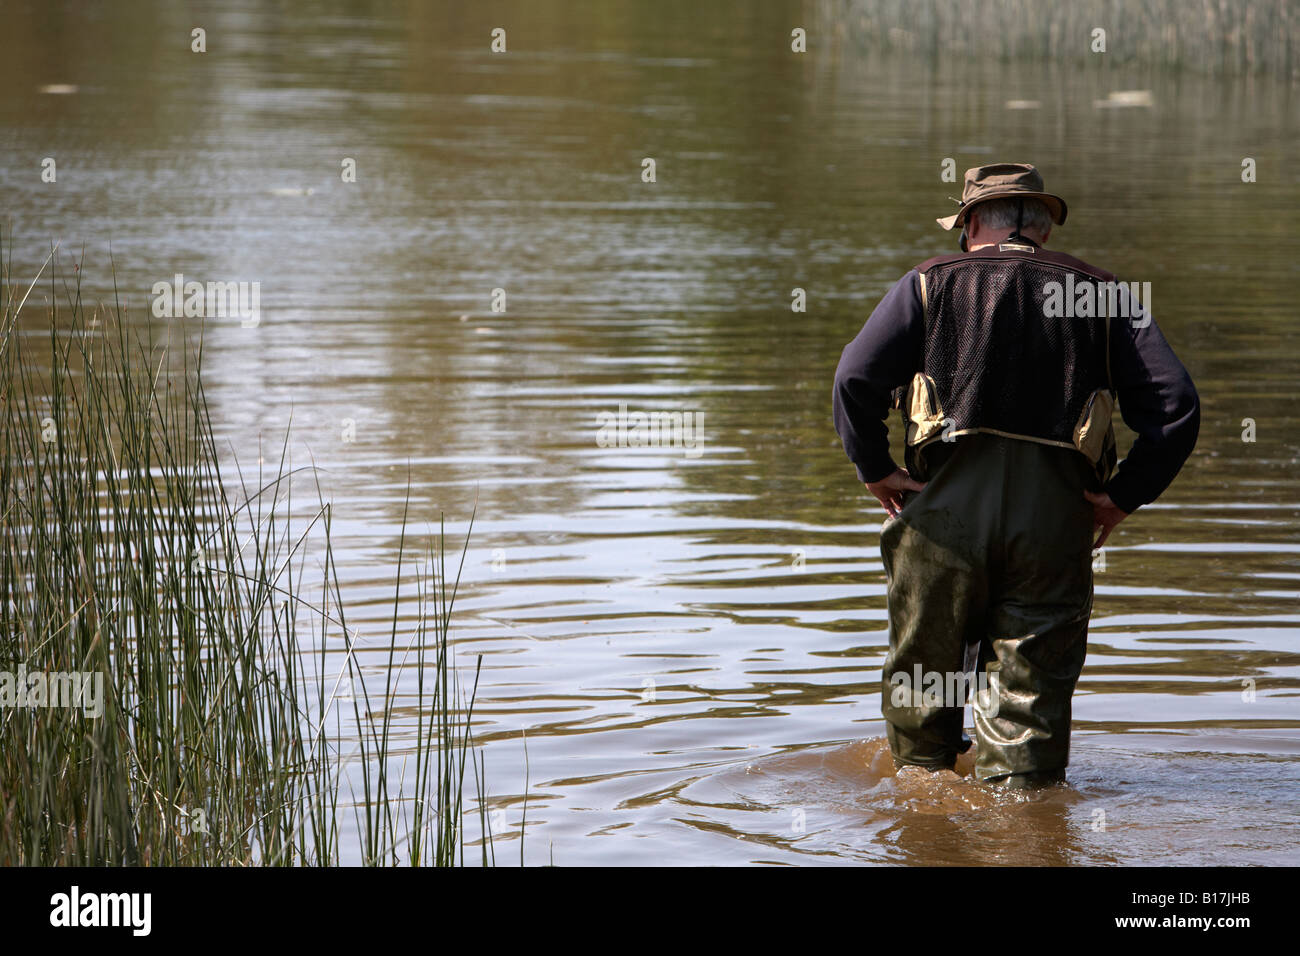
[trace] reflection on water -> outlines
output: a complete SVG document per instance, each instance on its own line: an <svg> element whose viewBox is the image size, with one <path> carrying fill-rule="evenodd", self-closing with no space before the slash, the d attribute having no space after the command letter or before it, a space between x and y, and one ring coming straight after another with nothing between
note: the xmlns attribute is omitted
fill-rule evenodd
<svg viewBox="0 0 1300 956"><path fill-rule="evenodd" d="M171 276L261 282L261 324L210 324L204 346L217 428L244 464L293 426L294 464L315 460L335 507L339 567L359 625L385 617L408 479L417 530L427 537L445 513L454 539L477 507L456 634L462 662L485 655L477 718L506 840L517 836L529 765L527 861L568 863L739 862L1294 862L1300 673L1295 469L1300 456L1294 303L1300 295L1294 90L1265 78L1219 82L1130 65L1076 69L872 53L791 57L786 39L799 5L607 3L580 18L557 18L531 2L496 7L512 38L508 55L488 54L489 23L468 5L411 9L324 2L309 19L247 0L207 12L208 54L189 53L190 11L151 1L115 5L88 23L75 4L8 4L0 81L0 192L17 234L14 273L33 275L51 239L85 252L87 288L108 299L109 241L120 289L134 307ZM1204 400L1201 445L1173 490L1116 532L1098 580L1089 656L1075 705L1076 741L1069 786L1031 797L993 795L965 779L918 778L882 765L878 681L887 643L877 515L856 486L829 421L830 380L840 351L890 284L910 266L953 246L933 224L955 187L937 179L944 157L961 169L992 158L1035 161L1072 209L1052 244L1154 287L1154 313L1193 374ZM703 415L704 452L598 445L598 414L628 410ZM1129 90L1149 91L1141 105L1096 107ZM415 692L403 685L395 704L412 727ZM57 159L58 183L40 183L41 158ZM1257 160L1258 183L1240 182L1242 157ZM790 311L793 288L807 291L807 312ZM656 158L656 182L641 182L643 158ZM341 180L343 160L356 160L356 183Z"/></svg>

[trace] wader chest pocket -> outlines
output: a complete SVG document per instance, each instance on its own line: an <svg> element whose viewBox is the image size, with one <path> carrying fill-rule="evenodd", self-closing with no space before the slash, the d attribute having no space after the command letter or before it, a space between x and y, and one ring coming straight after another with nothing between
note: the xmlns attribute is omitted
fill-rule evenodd
<svg viewBox="0 0 1300 956"><path fill-rule="evenodd" d="M1110 389L1096 389L1089 398L1074 430L1073 439L1076 448L1087 457L1089 461L1095 465L1101 459L1109 441L1113 442L1111 427L1115 401Z"/></svg>
<svg viewBox="0 0 1300 956"><path fill-rule="evenodd" d="M935 383L927 374L917 372L908 390L907 400L908 420L906 443L910 446L919 445L941 435L944 427L943 410L939 407Z"/></svg>

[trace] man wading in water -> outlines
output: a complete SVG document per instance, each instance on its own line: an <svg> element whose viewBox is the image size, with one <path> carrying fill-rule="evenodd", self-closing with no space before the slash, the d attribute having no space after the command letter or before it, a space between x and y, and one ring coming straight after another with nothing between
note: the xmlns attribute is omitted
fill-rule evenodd
<svg viewBox="0 0 1300 956"><path fill-rule="evenodd" d="M909 271L885 296L855 339L844 350L835 376L834 423L860 479L888 512L879 543L888 584L889 652L882 672L882 711L895 764L948 770L972 743L963 733L964 695L955 700L913 686L917 674L932 675L947 690L979 664L989 692L973 696L977 779L1007 787L1030 787L1063 780L1068 758L1072 695L1084 661L1092 594L1091 553L1128 514L1157 498L1172 482L1196 443L1200 408L1193 382L1146 310L1110 274L1072 257L1044 249L1053 223L1064 224L1067 208L1062 198L1044 192L1041 175L1030 165L996 164L967 170L959 212L938 222L944 229L962 228L960 254L936 257ZM901 408L906 425L905 471L891 460L885 418L890 407ZM1139 436L1118 470L1111 416L1117 396L1122 418Z"/></svg>

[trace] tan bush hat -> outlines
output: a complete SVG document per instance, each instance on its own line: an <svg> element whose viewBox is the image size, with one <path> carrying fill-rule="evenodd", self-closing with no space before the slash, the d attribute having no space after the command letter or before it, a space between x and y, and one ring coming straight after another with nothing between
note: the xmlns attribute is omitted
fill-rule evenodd
<svg viewBox="0 0 1300 956"><path fill-rule="evenodd" d="M1028 164L998 163L968 169L965 173L960 210L955 215L936 219L937 223L947 231L964 225L971 211L978 203L1001 198L1031 198L1041 200L1047 207L1053 221L1058 225L1064 224L1067 213L1067 205L1061 197L1045 192L1042 176L1034 166Z"/></svg>

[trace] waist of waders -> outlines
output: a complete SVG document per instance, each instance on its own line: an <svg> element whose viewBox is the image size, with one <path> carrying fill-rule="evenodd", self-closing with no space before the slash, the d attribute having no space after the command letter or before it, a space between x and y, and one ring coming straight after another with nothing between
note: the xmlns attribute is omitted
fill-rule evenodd
<svg viewBox="0 0 1300 956"><path fill-rule="evenodd" d="M1095 479L1094 490L1099 490L1112 476L1117 460L1117 447L1113 422L1115 400L1113 392L1105 388L1094 391L1068 434L1068 440L1040 433L1024 432L969 422L960 422L947 414L936 394L933 382L925 373L917 373L908 387L895 391L895 407L900 409L906 431L905 446L905 464L909 473L918 481L926 482L945 461L958 440L967 435L988 434L1071 450L1086 460Z"/></svg>

